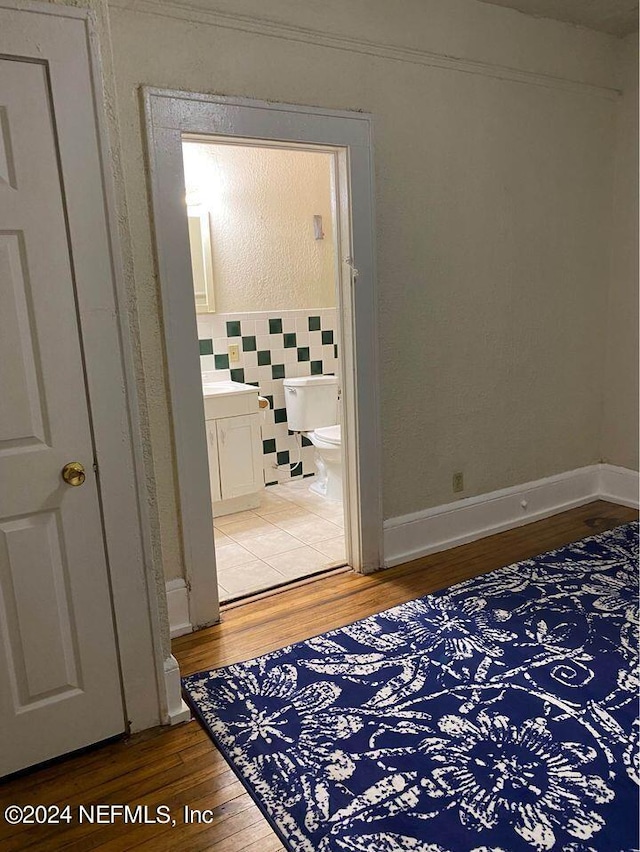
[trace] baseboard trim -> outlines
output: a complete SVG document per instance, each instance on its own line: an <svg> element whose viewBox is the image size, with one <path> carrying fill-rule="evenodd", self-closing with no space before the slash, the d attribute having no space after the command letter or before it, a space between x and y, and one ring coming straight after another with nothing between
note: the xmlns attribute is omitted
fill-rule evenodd
<svg viewBox="0 0 640 852"><path fill-rule="evenodd" d="M164 660L165 697L167 710L167 718L164 724L175 725L187 721L191 718L191 713L189 708L182 698L180 670L177 660L171 655Z"/></svg>
<svg viewBox="0 0 640 852"><path fill-rule="evenodd" d="M550 477L473 497L412 514L385 521L384 528L385 567L389 567L433 553L446 550L509 529L524 525L587 503L599 498L631 507L638 507L638 472L606 464L596 464Z"/></svg>
<svg viewBox="0 0 640 852"><path fill-rule="evenodd" d="M170 636L172 639L192 632L193 628L190 621L189 612L188 594L186 584L183 579L176 579L166 582L166 592L169 624L170 628Z"/></svg>
<svg viewBox="0 0 640 852"><path fill-rule="evenodd" d="M639 493L640 489L640 472L608 464L600 464L598 490L600 499L606 500L636 509L640 507Z"/></svg>

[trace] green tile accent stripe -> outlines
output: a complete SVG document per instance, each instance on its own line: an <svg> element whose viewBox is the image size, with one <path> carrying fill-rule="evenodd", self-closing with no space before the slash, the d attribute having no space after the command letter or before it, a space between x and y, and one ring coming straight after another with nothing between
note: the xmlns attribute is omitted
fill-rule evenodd
<svg viewBox="0 0 640 852"><path fill-rule="evenodd" d="M282 333L282 318L276 318L274 319L269 319L269 330L270 334Z"/></svg>
<svg viewBox="0 0 640 852"><path fill-rule="evenodd" d="M271 364L271 350L261 350L257 352L257 360L258 366L265 366Z"/></svg>
<svg viewBox="0 0 640 852"><path fill-rule="evenodd" d="M237 337L241 335L241 321L227 321L226 326L227 333L227 337Z"/></svg>
<svg viewBox="0 0 640 852"><path fill-rule="evenodd" d="M223 370L229 369L229 359L228 354L217 354L214 356L215 370Z"/></svg>
<svg viewBox="0 0 640 852"><path fill-rule="evenodd" d="M334 344L333 331L331 330L322 330L321 336L322 344L325 345Z"/></svg>
<svg viewBox="0 0 640 852"><path fill-rule="evenodd" d="M200 339L199 342L199 350L201 356L212 355L213 353L213 343L212 339Z"/></svg>
<svg viewBox="0 0 640 852"><path fill-rule="evenodd" d="M242 347L243 351L256 351L256 336L242 336Z"/></svg>
<svg viewBox="0 0 640 852"><path fill-rule="evenodd" d="M300 361L310 361L310 351L309 347L298 347L297 352L297 359L300 363Z"/></svg>
<svg viewBox="0 0 640 852"><path fill-rule="evenodd" d="M321 321L319 316L310 316L308 319L308 325L309 331L316 331L320 330L321 326Z"/></svg>
<svg viewBox="0 0 640 852"><path fill-rule="evenodd" d="M284 348L292 348L297 346L297 338L295 333L285 333L283 336Z"/></svg>

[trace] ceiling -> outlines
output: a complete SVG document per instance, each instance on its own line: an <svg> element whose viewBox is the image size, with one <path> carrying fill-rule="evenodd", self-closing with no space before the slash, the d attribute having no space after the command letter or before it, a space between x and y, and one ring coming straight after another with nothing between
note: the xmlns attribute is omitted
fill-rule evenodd
<svg viewBox="0 0 640 852"><path fill-rule="evenodd" d="M480 0L483 2L511 8L533 16L550 18L579 25L621 37L638 30L638 2L634 0Z"/></svg>

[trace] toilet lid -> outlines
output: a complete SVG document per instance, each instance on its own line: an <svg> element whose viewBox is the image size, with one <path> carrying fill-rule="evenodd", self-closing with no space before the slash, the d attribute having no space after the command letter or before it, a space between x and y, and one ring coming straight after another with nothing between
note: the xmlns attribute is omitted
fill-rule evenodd
<svg viewBox="0 0 640 852"><path fill-rule="evenodd" d="M315 429L315 434L321 439L329 443L339 445L341 442L341 427L339 424Z"/></svg>

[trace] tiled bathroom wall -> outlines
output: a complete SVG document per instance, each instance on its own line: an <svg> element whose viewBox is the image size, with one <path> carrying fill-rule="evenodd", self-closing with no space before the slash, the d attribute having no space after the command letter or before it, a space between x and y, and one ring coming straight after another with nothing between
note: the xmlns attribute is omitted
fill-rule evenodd
<svg viewBox="0 0 640 852"><path fill-rule="evenodd" d="M262 434L264 475L266 485L284 482L296 477L314 475L314 449L309 440L302 436L301 463L297 463L299 450L294 435L288 430L284 397L283 378L337 373L337 358L336 309L318 309L228 314L202 314L197 317L202 373L208 381L232 380L256 385L271 406L263 411ZM230 344L239 344L240 361L229 364L228 348Z"/></svg>

